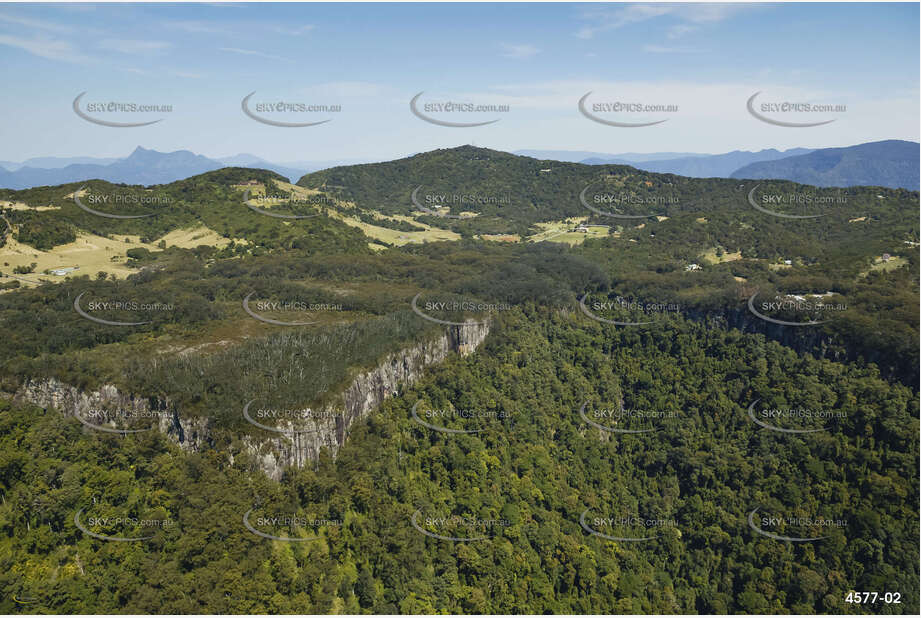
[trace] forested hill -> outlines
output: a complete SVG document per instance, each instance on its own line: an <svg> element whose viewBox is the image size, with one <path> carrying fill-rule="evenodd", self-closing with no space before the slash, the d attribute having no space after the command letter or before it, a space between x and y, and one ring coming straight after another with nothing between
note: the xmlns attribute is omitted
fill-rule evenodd
<svg viewBox="0 0 921 618"><path fill-rule="evenodd" d="M0 203L6 201L27 206L6 213L19 241L44 251L72 242L83 232L109 238L115 235L136 235L153 250L158 240L169 232L203 226L239 244L230 248L230 254L257 253L273 250L297 248L312 254L326 252L368 252L367 239L357 230L331 218L322 216L316 203L282 203L282 211L302 218L292 228L290 220L261 214L248 207L244 200L247 190L258 187L262 195L285 195L275 184L287 182L285 178L271 171L231 167L209 172L167 184L148 187L110 183L101 179L15 191L0 188ZM99 212L132 218L113 218L89 212L74 200L75 191L83 196L80 203Z"/></svg>
<svg viewBox="0 0 921 618"><path fill-rule="evenodd" d="M418 187L417 202L433 210L441 203L433 200L446 195L453 215L462 212L476 213L476 219L461 220L443 217L437 223L454 229L487 232L525 231L531 223L591 214L578 201L579 193L585 185L612 173L631 178L628 185L639 187L646 178L643 172L624 166L606 166L602 169L592 166L537 159L471 146L462 147L437 150L390 162L338 167L306 175L297 182L299 186L323 190L361 208L376 210L388 214L411 214L421 209L413 205L412 194ZM466 201L455 203L455 196Z"/></svg>
<svg viewBox="0 0 921 618"><path fill-rule="evenodd" d="M428 243L448 237L482 243L475 249L478 254L502 253L512 263L526 263L534 253L520 250L528 246L556 244L554 237L541 233L548 220L566 232L582 220L601 232L565 252L603 267L611 279L595 290L654 302L679 303L690 315L719 314L741 327L775 328L798 350L877 363L886 375L895 375L907 384L917 383L919 193L867 187L820 189L787 181L740 181L728 179L696 179L641 171L622 165L597 166L541 160L470 146L429 152L385 163L339 167L305 176L294 187L272 172L229 167L173 183L148 188L114 185L100 181L85 182L86 193L163 198L154 216L127 220L98 217L77 207L72 194L84 184L0 192L0 198L28 206L5 212L20 241L43 251L68 243L87 232L111 239L116 234L137 234L149 248L132 250L127 267L160 268L177 256L156 250L164 233L202 224L230 242L222 248L191 247L208 261L293 251L286 259L336 254L363 255L407 243ZM847 308L837 319L808 329L778 329L752 316L744 302L755 293L831 296ZM243 201L249 189L256 186L261 193L279 198L257 213ZM518 234L511 242L484 242L487 233ZM437 250L462 255L471 249L456 244ZM135 206L118 211L123 214L150 213L150 208ZM308 217L296 220L265 216L266 212ZM413 254L412 244L396 255ZM572 289L573 297L587 291Z"/></svg>
<svg viewBox="0 0 921 618"><path fill-rule="evenodd" d="M854 233L854 226L847 226L849 219L866 215L874 217L892 234L900 233L918 207L916 191L857 188L848 190L822 189L782 180L744 183L733 179L703 179L648 172L622 165L589 165L537 159L471 146L437 150L390 162L338 167L306 175L297 182L299 186L320 190L366 210L405 215L435 213L421 220L465 233L518 233L526 236L533 223L588 216L593 223L624 226L638 225L656 217L699 216L732 216L740 223L758 226L764 232L775 236L776 224L787 223L785 235L798 233L813 236L814 225L807 229L789 224L791 220L765 218L749 203L748 194L758 183L755 199L758 204L777 194L772 210L786 215L823 215L820 227L825 238Z"/></svg>

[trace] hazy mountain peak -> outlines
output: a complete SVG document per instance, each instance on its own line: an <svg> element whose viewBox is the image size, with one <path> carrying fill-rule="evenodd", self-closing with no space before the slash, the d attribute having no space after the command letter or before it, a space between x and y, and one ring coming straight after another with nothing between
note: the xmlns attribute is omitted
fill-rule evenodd
<svg viewBox="0 0 921 618"><path fill-rule="evenodd" d="M756 179L780 178L816 186L880 186L913 190L919 190L919 143L901 140L884 140L839 148L827 148L777 159L754 162L741 167L732 173L732 177Z"/></svg>

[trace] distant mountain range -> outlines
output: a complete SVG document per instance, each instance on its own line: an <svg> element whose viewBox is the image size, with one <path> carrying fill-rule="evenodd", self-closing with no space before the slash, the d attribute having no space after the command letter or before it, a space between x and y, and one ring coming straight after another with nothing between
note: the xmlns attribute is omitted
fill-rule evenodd
<svg viewBox="0 0 921 618"><path fill-rule="evenodd" d="M697 154L667 159L639 161L631 161L628 154L607 158L594 157L580 161L586 164L627 164L642 170L663 173L670 173L690 177L708 178L713 177L729 178L735 170L755 162L768 161L810 153L812 149L797 148L784 151L768 149L755 152L745 151L733 151L725 154L709 155Z"/></svg>
<svg viewBox="0 0 921 618"><path fill-rule="evenodd" d="M522 150L511 153L545 160L582 163L591 165L610 164L628 165L646 171L702 178L776 178L820 186L844 186L866 185L919 190L919 143L898 140L888 140L841 148L812 149L796 148L783 151L768 149L755 152L735 151L721 154L679 153L672 152L607 154L588 151ZM20 189L97 179L118 183L147 185L168 183L229 166L271 170L296 183L305 174L338 166L371 162L359 159L273 163L248 153L213 159L184 150L165 153L138 147L130 156L120 159L81 157L38 157L20 163L0 161L0 188Z"/></svg>
<svg viewBox="0 0 921 618"><path fill-rule="evenodd" d="M31 158L22 162L0 161L0 166L7 171L15 171L21 168L26 167L55 169L65 167L72 164L92 164L107 165L117 161L117 158L101 158L84 156L82 157L39 157Z"/></svg>
<svg viewBox="0 0 921 618"><path fill-rule="evenodd" d="M240 154L229 157L213 159L184 150L165 153L139 147L127 157L120 159L83 157L43 157L30 159L21 163L0 161L0 188L22 189L40 186L56 185L93 179L99 179L117 183L148 185L169 183L203 173L231 166L271 170L295 182L306 173L334 166L362 162L358 160L311 161L290 163L272 163L250 154Z"/></svg>
<svg viewBox="0 0 921 618"><path fill-rule="evenodd" d="M168 153L163 153L138 147L129 157L106 164L94 163L71 163L62 167L44 168L25 166L12 171L0 170L0 186L13 189L19 189L41 186L55 185L94 179L100 179L115 183L140 184L144 185L168 183L190 176L226 167L222 163L184 150Z"/></svg>
<svg viewBox="0 0 921 618"><path fill-rule="evenodd" d="M668 152L656 153L634 153L610 154L587 151L543 150L516 150L513 154L545 160L555 160L565 162L580 162L585 163L587 159L596 159L608 161L614 164L631 164L635 163L670 159L713 156L708 154Z"/></svg>
<svg viewBox="0 0 921 618"><path fill-rule="evenodd" d="M886 140L847 147L822 149L798 156L752 163L734 171L730 177L752 179L781 178L805 184L824 187L873 186L919 190L919 143L897 140Z"/></svg>
<svg viewBox="0 0 921 618"><path fill-rule="evenodd" d="M559 160L579 162L592 165L612 164L629 165L645 171L674 174L688 177L709 178L783 179L818 186L876 186L919 190L919 143L899 140L886 140L847 147L818 149L796 148L783 151L768 149L755 152L737 151L721 154L689 154L673 157L667 156L677 153L659 153L640 155L634 153L604 154L575 151L519 151L515 154L535 153L560 155ZM578 159L584 153L593 156Z"/></svg>

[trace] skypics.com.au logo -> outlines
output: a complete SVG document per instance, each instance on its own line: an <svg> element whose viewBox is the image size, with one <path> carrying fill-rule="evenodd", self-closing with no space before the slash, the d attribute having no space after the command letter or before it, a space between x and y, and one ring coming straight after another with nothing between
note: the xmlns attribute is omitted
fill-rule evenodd
<svg viewBox="0 0 921 618"><path fill-rule="evenodd" d="M333 528L341 528L343 521L337 518L314 517L294 512L287 512L283 511L273 512L252 508L245 513L242 518L244 527L251 533L262 538L284 542L308 542L323 539L322 530Z"/></svg>
<svg viewBox="0 0 921 618"><path fill-rule="evenodd" d="M831 208L847 206L848 196L839 192L833 195L829 195L813 192L792 192L784 193L757 191L763 184L757 184L748 192L748 203L758 211L775 217L787 219L815 219L825 216ZM784 210L798 209L804 212L817 211L812 214L792 214L788 212L780 212Z"/></svg>
<svg viewBox="0 0 921 618"><path fill-rule="evenodd" d="M113 219L138 219L156 216L158 212L146 212L135 214L131 211L141 210L149 211L168 206L172 201L170 197L161 195L116 192L112 193L91 193L86 191L86 187L82 187L77 191L73 193L73 199L76 205L82 210L96 216ZM100 207L109 210L118 209L127 210L133 214L120 214L99 210Z"/></svg>
<svg viewBox="0 0 921 618"><path fill-rule="evenodd" d="M475 408L449 406L437 407L422 405L421 399L415 403L411 410L411 416L415 422L430 429L441 433L454 435L463 434L473 434L501 428L504 421L510 418L510 414L502 410L491 410ZM462 429L458 428L446 427L447 423L461 424L467 427Z"/></svg>
<svg viewBox="0 0 921 618"><path fill-rule="evenodd" d="M82 532L87 535L100 540L110 542L132 542L148 540L154 538L154 531L167 529L175 526L176 522L168 518L147 518L124 514L107 515L93 514L84 514L85 509L81 508L74 514L73 523Z"/></svg>
<svg viewBox="0 0 921 618"><path fill-rule="evenodd" d="M246 403L243 408L243 416L247 422L262 429L276 433L292 435L318 432L321 427L335 426L340 415L331 410L319 409L315 410L309 407L293 408L268 406L257 404L254 408L255 398Z"/></svg>
<svg viewBox="0 0 921 618"><path fill-rule="evenodd" d="M77 116L86 121L97 125L114 128L130 128L147 126L161 122L163 118L138 121L125 121L124 119L140 114L149 118L153 115L159 115L173 112L172 104L153 103L121 100L100 100L90 101L85 104L85 110L82 106L82 99L86 94L86 90L75 97L71 107Z"/></svg>
<svg viewBox="0 0 921 618"><path fill-rule="evenodd" d="M846 527L848 523L846 519L812 515L789 514L785 515L770 514L766 512L759 513L762 507L758 507L749 513L747 520L749 527L759 535L779 541L797 543L820 541L830 537L829 531Z"/></svg>
<svg viewBox="0 0 921 618"><path fill-rule="evenodd" d="M661 118L665 114L673 114L679 112L679 106L675 104L639 100L629 101L619 98L611 98L601 101L588 101L593 92L589 91L578 100L578 110L585 117L597 123L616 128L635 128L648 127L661 124L667 121L669 117Z"/></svg>
<svg viewBox="0 0 921 618"><path fill-rule="evenodd" d="M413 312L426 320L440 324L456 326L470 326L483 325L488 323L488 312L510 311L514 307L506 302L487 302L469 299L460 299L447 295L442 295L442 298L429 298L420 300L424 294L420 291L412 300L410 304ZM451 316L452 317L462 318L472 313L479 315L487 314L478 321L471 319L464 321L448 320L443 318Z"/></svg>
<svg viewBox="0 0 921 618"><path fill-rule="evenodd" d="M464 219L477 216L478 212L470 212L466 214L452 214L448 212L453 208L472 208L481 209L485 207L502 207L511 204L512 199L510 194L485 194L473 192L464 193L450 192L434 193L436 192L421 193L424 185L420 185L411 192L410 200L415 209L424 213L440 217L454 219Z"/></svg>
<svg viewBox="0 0 921 618"><path fill-rule="evenodd" d="M813 294L805 295L777 295L771 300L765 300L755 303L759 292L755 292L748 300L747 304L750 312L760 319L774 324L797 327L806 326L815 326L829 321L829 319L815 319L824 316L833 316L848 309L847 304L840 302L836 303L826 302L825 298L832 294L817 295ZM800 320L784 319L793 317L800 318Z"/></svg>
<svg viewBox="0 0 921 618"><path fill-rule="evenodd" d="M266 125L283 128L300 128L316 126L331 122L333 118L327 118L322 120L294 121L294 118L303 117L307 114L325 114L340 113L342 109L341 105L333 104L308 103L299 101L276 100L272 101L250 101L257 92L253 91L244 97L241 102L242 112L251 119Z"/></svg>
<svg viewBox="0 0 921 618"><path fill-rule="evenodd" d="M678 413L673 410L664 411L636 409L625 409L619 406L613 408L597 407L590 407L587 400L579 409L580 418L588 424L602 431L613 433L630 434L650 433L660 430L665 422L678 417Z"/></svg>
<svg viewBox="0 0 921 618"><path fill-rule="evenodd" d="M646 181L651 186L643 185L635 190L621 187L614 191L603 191L597 186L608 179L602 179L593 182L583 188L579 195L579 200L582 206L594 213L607 217L621 219L644 219L665 216L669 207L678 205L680 201L678 196L651 188L653 181ZM588 191L594 187L592 194Z"/></svg>
<svg viewBox="0 0 921 618"><path fill-rule="evenodd" d="M676 315L681 312L678 303L668 302L640 301L619 296L613 299L589 301L589 293L585 293L579 301L582 312L588 317L598 322L619 326L640 326L653 324L662 317L671 314ZM660 316L652 320L641 320L632 318L646 317Z"/></svg>
<svg viewBox="0 0 921 618"><path fill-rule="evenodd" d="M318 317L334 312L342 312L343 306L338 303L316 303L298 300L251 300L256 292L249 292L242 302L242 307L249 316L259 321L278 326L304 326L318 323L318 320L281 320L276 317L292 315Z"/></svg>
<svg viewBox="0 0 921 618"><path fill-rule="evenodd" d="M421 508L413 513L410 519L410 523L415 530L426 536L440 540L454 542L475 542L488 540L500 533L502 529L511 525L509 520L502 518L482 518L471 516L450 515L446 516L424 516Z"/></svg>
<svg viewBox="0 0 921 618"><path fill-rule="evenodd" d="M243 202L252 211L262 215L280 219L295 220L308 219L320 216L320 213L307 214L278 212L277 208L303 210L303 206L317 206L323 204L323 200L313 199L313 196L305 198L292 195L274 196L251 196L251 189L245 189L243 196Z"/></svg>
<svg viewBox="0 0 921 618"><path fill-rule="evenodd" d="M607 540L621 542L640 542L649 541L657 538L661 535L664 528L677 528L677 523L676 519L646 517L635 515L605 515L589 517L591 509L587 508L580 515L579 522L582 528L590 534Z"/></svg>
<svg viewBox="0 0 921 618"><path fill-rule="evenodd" d="M828 118L829 115L839 114L848 112L846 104L800 101L772 100L759 99L756 104L756 99L763 93L759 91L749 97L746 103L747 110L753 117L764 123L785 128L807 128L820 126L835 122L838 118ZM811 120L817 117L821 119Z"/></svg>
<svg viewBox="0 0 921 618"><path fill-rule="evenodd" d="M156 428L161 420L171 418L172 414L166 410L155 410L139 406L135 408L121 408L112 410L104 408L92 408L83 412L75 413L77 420L95 431L125 435L149 431Z"/></svg>
<svg viewBox="0 0 921 618"><path fill-rule="evenodd" d="M137 326L150 324L153 320L133 321L128 321L121 319L108 319L111 317L133 315L149 315L159 312L172 312L175 308L171 303L151 302L145 302L134 299L110 299L85 301L85 308L80 302L87 292L83 291L75 299L73 305L75 312L83 318L99 324L114 326ZM99 316L105 314L105 318Z"/></svg>
<svg viewBox="0 0 921 618"><path fill-rule="evenodd" d="M757 399L748 406L747 411L749 418L761 427L778 433L801 434L824 432L829 430L828 423L834 420L847 419L847 413L842 410L814 409L810 408L781 406L771 407L757 405L761 400Z"/></svg>
<svg viewBox="0 0 921 618"><path fill-rule="evenodd" d="M511 110L508 105L479 102L442 100L436 101L419 101L425 91L416 94L410 101L409 106L412 114L425 122L438 126L453 128L469 128L485 126L498 122L501 118L481 119L499 113L507 113ZM459 118L472 118L477 120L460 122Z"/></svg>

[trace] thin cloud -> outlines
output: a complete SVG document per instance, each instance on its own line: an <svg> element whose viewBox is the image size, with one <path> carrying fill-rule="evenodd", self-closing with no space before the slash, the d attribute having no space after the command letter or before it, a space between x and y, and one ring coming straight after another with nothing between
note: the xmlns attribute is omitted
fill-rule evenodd
<svg viewBox="0 0 921 618"><path fill-rule="evenodd" d="M722 21L750 8L742 4L715 4L689 3L677 7L677 13L681 18L693 23L701 24L704 23L716 23Z"/></svg>
<svg viewBox="0 0 921 618"><path fill-rule="evenodd" d="M280 60L288 62L292 62L291 59L264 53L259 51L237 48L222 47L218 49L221 51L264 58L274 60Z"/></svg>
<svg viewBox="0 0 921 618"><path fill-rule="evenodd" d="M232 34L232 32L223 25L217 25L213 22L203 21L181 20L179 21L171 21L165 22L166 26L193 34Z"/></svg>
<svg viewBox="0 0 921 618"><path fill-rule="evenodd" d="M76 64L87 64L91 62L90 58L76 50L70 42L45 38L36 38L28 39L7 35L0 35L0 45L5 45L23 50L31 54L45 59L61 61Z"/></svg>
<svg viewBox="0 0 921 618"><path fill-rule="evenodd" d="M379 84L371 82L355 81L341 81L337 82L332 82L322 83L300 91L304 95L320 95L346 99L350 99L381 97L385 95L385 89Z"/></svg>
<svg viewBox="0 0 921 618"><path fill-rule="evenodd" d="M669 39L676 39L699 29L699 26L686 24L679 24L669 28L666 36Z"/></svg>
<svg viewBox="0 0 921 618"><path fill-rule="evenodd" d="M597 34L668 15L681 22L669 29L669 38L676 38L696 29L697 25L716 23L726 20L743 11L749 10L754 6L743 3L725 4L636 4L619 6L615 8L593 8L584 12L581 17L592 22L577 31L575 36L585 39L591 39Z"/></svg>
<svg viewBox="0 0 921 618"><path fill-rule="evenodd" d="M69 26L47 21L12 15L5 13L0 13L0 21L28 27L62 33L68 33L73 32L73 28Z"/></svg>
<svg viewBox="0 0 921 618"><path fill-rule="evenodd" d="M299 36L303 34L314 30L316 25L309 24L295 27L279 25L270 27L271 30L280 34L295 36Z"/></svg>
<svg viewBox="0 0 921 618"><path fill-rule="evenodd" d="M627 5L613 10L601 9L593 9L584 14L584 18L589 19L595 23L593 25L585 26L576 33L577 37L584 39L592 39L597 33L620 28L627 25L641 22L670 13L674 8L664 5L639 5Z"/></svg>
<svg viewBox="0 0 921 618"><path fill-rule="evenodd" d="M99 48L122 53L144 55L157 54L161 53L172 46L170 42L162 41L139 40L125 39L106 39L99 42Z"/></svg>
<svg viewBox="0 0 921 618"><path fill-rule="evenodd" d="M526 59L538 54L540 50L533 45L523 44L503 44L502 46L504 50L502 56L515 59Z"/></svg>
<svg viewBox="0 0 921 618"><path fill-rule="evenodd" d="M173 20L164 23L168 27L192 34L215 34L232 35L236 32L249 32L258 31L269 32L291 36L299 36L315 30L316 26L312 24L293 25L293 24L265 22L246 22L226 21L222 22L191 20Z"/></svg>
<svg viewBox="0 0 921 618"><path fill-rule="evenodd" d="M645 44L642 51L649 53L696 53L698 50L686 47L675 47L650 44Z"/></svg>

